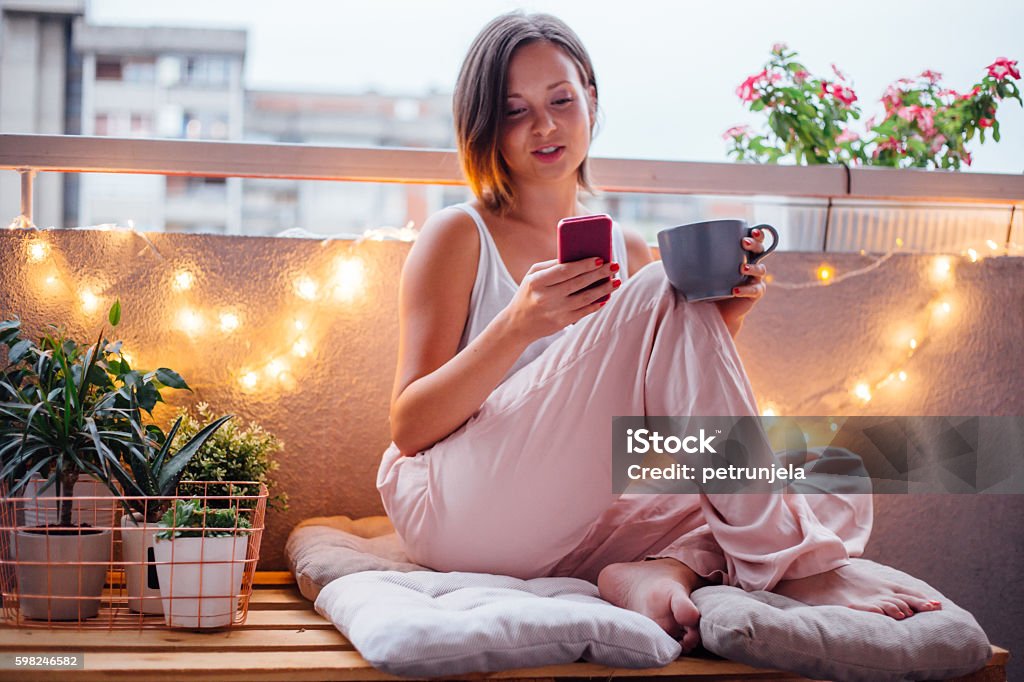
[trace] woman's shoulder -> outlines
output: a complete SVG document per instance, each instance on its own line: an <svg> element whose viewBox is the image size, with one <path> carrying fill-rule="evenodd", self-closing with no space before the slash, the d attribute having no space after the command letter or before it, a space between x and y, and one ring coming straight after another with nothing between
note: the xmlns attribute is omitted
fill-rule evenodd
<svg viewBox="0 0 1024 682"><path fill-rule="evenodd" d="M409 264L420 264L432 266L442 264L446 273L451 276L460 271L471 271L474 275L478 259L480 238L473 217L466 212L454 206L449 206L434 213L426 220L418 232L409 257Z"/></svg>

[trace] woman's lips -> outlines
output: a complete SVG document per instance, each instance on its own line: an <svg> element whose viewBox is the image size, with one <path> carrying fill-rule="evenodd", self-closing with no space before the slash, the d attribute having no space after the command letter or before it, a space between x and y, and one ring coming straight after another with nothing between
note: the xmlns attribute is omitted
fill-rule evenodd
<svg viewBox="0 0 1024 682"><path fill-rule="evenodd" d="M563 146L558 146L553 152L545 154L540 150L536 150L531 154L540 161L544 163L552 163L558 161L564 154L566 148Z"/></svg>

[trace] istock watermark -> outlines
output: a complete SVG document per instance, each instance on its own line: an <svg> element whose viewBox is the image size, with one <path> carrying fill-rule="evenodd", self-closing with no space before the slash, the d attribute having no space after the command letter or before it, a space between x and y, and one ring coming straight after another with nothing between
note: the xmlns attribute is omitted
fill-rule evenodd
<svg viewBox="0 0 1024 682"><path fill-rule="evenodd" d="M757 493L790 491L804 493L1024 493L1024 417L737 417L625 416L612 419L613 491L617 493Z"/></svg>

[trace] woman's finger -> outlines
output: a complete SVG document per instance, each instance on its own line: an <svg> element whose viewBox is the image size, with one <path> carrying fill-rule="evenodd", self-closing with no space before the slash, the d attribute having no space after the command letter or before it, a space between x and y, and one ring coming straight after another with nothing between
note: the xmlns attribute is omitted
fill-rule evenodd
<svg viewBox="0 0 1024 682"><path fill-rule="evenodd" d="M753 253L760 253L764 251L763 243L751 237L744 237L741 241L742 248Z"/></svg>
<svg viewBox="0 0 1024 682"><path fill-rule="evenodd" d="M758 279L765 277L767 273L766 267L761 264L745 264L741 266L740 270L742 274Z"/></svg>
<svg viewBox="0 0 1024 682"><path fill-rule="evenodd" d="M758 283L736 287L733 288L732 292L735 297L758 299L763 296L766 288L764 284L760 282Z"/></svg>

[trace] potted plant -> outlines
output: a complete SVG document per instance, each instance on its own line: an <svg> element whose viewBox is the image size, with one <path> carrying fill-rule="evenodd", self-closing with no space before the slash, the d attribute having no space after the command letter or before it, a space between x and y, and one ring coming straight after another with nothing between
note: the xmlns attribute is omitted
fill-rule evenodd
<svg viewBox="0 0 1024 682"><path fill-rule="evenodd" d="M55 486L57 494L56 520L20 513L25 522L37 527L19 528L11 537L21 612L27 619L78 620L96 616L112 550L111 530L80 513L75 519L72 495L81 476L91 474L99 484L110 486L109 468L117 463L117 455L98 434L123 422L124 416L116 406L115 387L101 364L115 349L104 342L102 332L95 344L85 347L71 339L61 330L52 326L37 342L20 338L20 321L14 320L0 324L0 340L8 346L8 364L0 376L0 479L8 499L15 498L30 489L35 497ZM117 303L108 316L115 326L121 314Z"/></svg>
<svg viewBox="0 0 1024 682"><path fill-rule="evenodd" d="M159 523L162 528L157 534L154 548L165 621L168 626L197 629L223 627L230 624L236 611L243 578L251 525L249 519L236 508L212 509L201 505L199 499L179 500L164 514Z"/></svg>
<svg viewBox="0 0 1024 682"><path fill-rule="evenodd" d="M182 477L183 481L254 482L248 485L232 486L231 494L248 498L236 503L255 507L255 496L259 495L259 482L272 489L276 486L270 475L279 467L273 456L284 449L280 440L253 420L244 426L233 420L212 435L188 463ZM174 438L176 447L182 447L213 419L215 413L207 403L199 402L193 410L181 409L177 416L181 418L181 426ZM184 496L203 497L204 485L183 483L179 492ZM287 510L287 494L281 492L269 498L268 503L271 508L281 511ZM209 507L227 506L237 501L212 499L205 502Z"/></svg>
<svg viewBox="0 0 1024 682"><path fill-rule="evenodd" d="M166 435L155 425L142 425L140 409L134 389L129 393L132 433L116 435L132 475L118 465L110 469L125 493L124 502L126 513L121 520L122 556L125 568L129 610L152 614L163 614L154 554L154 537L159 529L157 524L170 506L186 467L201 447L232 415L223 416L195 432L186 441L176 443L175 438L183 420L180 416Z"/></svg>

